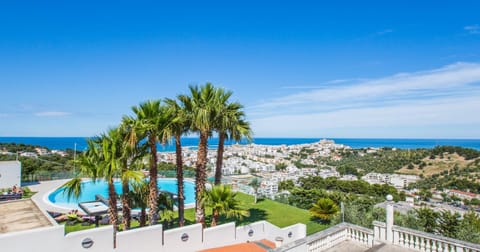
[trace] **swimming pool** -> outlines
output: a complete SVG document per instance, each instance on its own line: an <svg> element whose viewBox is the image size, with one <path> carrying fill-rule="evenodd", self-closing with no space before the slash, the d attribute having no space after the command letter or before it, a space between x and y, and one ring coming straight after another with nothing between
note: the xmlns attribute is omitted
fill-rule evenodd
<svg viewBox="0 0 480 252"><path fill-rule="evenodd" d="M48 195L48 200L53 204L64 208L73 209L79 209L78 204L79 202L94 201L97 194L101 195L105 198L108 198L108 185L105 181L101 180L97 180L95 184L93 181L86 181L82 182L82 195L78 198L67 198L67 196L64 192L64 189L60 188L56 190ZM158 179L157 181L159 190L163 190L171 192L177 194L177 179ZM184 180L184 186L185 204L190 204L195 202L195 194L194 183L190 181ZM120 181L116 181L114 184L117 194L122 194L122 186Z"/></svg>

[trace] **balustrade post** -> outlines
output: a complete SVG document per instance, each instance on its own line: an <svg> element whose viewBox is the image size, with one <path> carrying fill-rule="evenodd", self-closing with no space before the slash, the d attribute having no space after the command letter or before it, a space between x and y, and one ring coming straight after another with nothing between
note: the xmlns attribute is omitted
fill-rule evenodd
<svg viewBox="0 0 480 252"><path fill-rule="evenodd" d="M391 243L393 242L393 233L394 215L393 200L393 196L389 194L389 195L386 196L387 203L386 201L386 240Z"/></svg>

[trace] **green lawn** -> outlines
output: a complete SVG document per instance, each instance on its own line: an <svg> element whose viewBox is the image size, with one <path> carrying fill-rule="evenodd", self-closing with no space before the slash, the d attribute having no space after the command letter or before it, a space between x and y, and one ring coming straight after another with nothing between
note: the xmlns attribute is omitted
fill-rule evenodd
<svg viewBox="0 0 480 252"><path fill-rule="evenodd" d="M262 220L265 220L281 228L298 223L304 223L307 227L307 235L326 229L329 225L322 224L315 221L311 220L311 216L308 211L267 199L260 200L254 205L254 197L243 193L238 193L237 198L243 202L243 206L250 211L250 217L245 217L241 220L230 218L231 219L221 218L219 224L235 221L237 225L243 225ZM83 226L80 224L75 224L77 225L65 226L66 233L92 228L95 225ZM194 209L185 209L185 220L187 225L195 223ZM206 209L206 222L209 227L211 220L210 216L211 214L211 209ZM132 221L132 229L138 226L138 221Z"/></svg>
<svg viewBox="0 0 480 252"><path fill-rule="evenodd" d="M250 210L250 217L246 217L241 220L229 219L221 218L220 223L225 223L235 221L237 225L243 225L262 220L265 220L281 228L298 223L303 223L307 225L307 235L326 229L328 225L318 223L318 222L311 220L311 216L308 211L267 199L260 200L254 205L254 197L243 193L238 193L237 198L243 202L244 207ZM185 213L185 217L188 223L194 223L194 209L187 209ZM206 221L208 226L210 223L211 209L206 209L207 218Z"/></svg>

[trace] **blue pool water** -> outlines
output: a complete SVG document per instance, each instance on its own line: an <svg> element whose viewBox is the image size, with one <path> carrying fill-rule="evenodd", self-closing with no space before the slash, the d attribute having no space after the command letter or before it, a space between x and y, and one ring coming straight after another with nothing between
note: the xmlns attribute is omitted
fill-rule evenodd
<svg viewBox="0 0 480 252"><path fill-rule="evenodd" d="M53 192L48 196L48 200L52 203L61 207L72 209L78 209L78 202L94 201L97 194L101 195L105 198L108 198L108 185L104 180L100 180L95 183L92 181L88 181L82 182L82 194L78 199L74 198L68 198L63 189L60 188ZM158 186L159 190L163 190L171 192L177 194L177 181L174 179L158 179ZM184 181L184 186L185 204L195 203L195 194L194 183L189 181ZM120 194L122 193L121 182L117 180L114 185L117 193Z"/></svg>

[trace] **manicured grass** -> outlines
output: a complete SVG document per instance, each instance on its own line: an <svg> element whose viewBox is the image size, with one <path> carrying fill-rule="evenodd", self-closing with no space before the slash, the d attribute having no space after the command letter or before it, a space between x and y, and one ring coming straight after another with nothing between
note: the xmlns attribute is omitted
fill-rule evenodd
<svg viewBox="0 0 480 252"><path fill-rule="evenodd" d="M250 213L250 217L245 217L241 220L221 218L219 224L235 221L237 225L243 225L262 220L265 220L281 228L298 223L302 223L307 225L307 234L312 234L327 228L329 226L317 222L311 219L311 215L308 211L267 199L259 200L255 205L253 196L241 193L237 193L237 198L242 201L244 208L249 209ZM185 217L188 223L194 223L194 209L187 209L185 213ZM208 226L210 223L211 209L206 209L206 221Z"/></svg>
<svg viewBox="0 0 480 252"><path fill-rule="evenodd" d="M250 211L250 217L245 217L241 220L232 218L220 218L219 223L220 224L231 222L236 222L237 225L244 225L258 221L265 220L281 228L298 223L306 224L307 228L307 235L320 231L329 227L329 225L322 224L311 219L311 215L308 211L267 199L263 199L254 204L254 197L243 193L238 193L237 198L242 202L242 206ZM186 225L193 224L195 223L195 208L185 209L185 219ZM67 233L96 227L95 225L83 226L80 224L74 224L76 225L65 226L65 232ZM206 211L206 223L208 227L211 222L211 209L207 208ZM138 227L138 221L132 221L132 228ZM175 222L174 227L178 226Z"/></svg>
<svg viewBox="0 0 480 252"><path fill-rule="evenodd" d="M79 222L78 224L70 225L65 225L65 231L66 235L67 233L79 231L89 229L95 228L95 224L85 225L81 225Z"/></svg>

